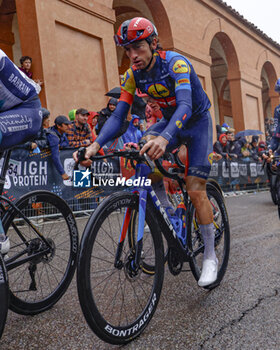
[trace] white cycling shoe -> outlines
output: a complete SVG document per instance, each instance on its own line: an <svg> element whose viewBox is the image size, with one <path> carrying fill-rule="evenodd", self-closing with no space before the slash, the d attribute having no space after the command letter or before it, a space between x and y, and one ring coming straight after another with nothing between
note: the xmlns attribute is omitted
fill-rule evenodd
<svg viewBox="0 0 280 350"><path fill-rule="evenodd" d="M203 262L202 272L200 278L198 282L198 285L201 287L205 287L210 285L215 282L217 278L218 268L218 259L213 260L207 259L206 258Z"/></svg>
<svg viewBox="0 0 280 350"><path fill-rule="evenodd" d="M9 237L6 237L4 241L0 241L0 253L4 255L4 254L8 253L8 252L10 248L10 244Z"/></svg>

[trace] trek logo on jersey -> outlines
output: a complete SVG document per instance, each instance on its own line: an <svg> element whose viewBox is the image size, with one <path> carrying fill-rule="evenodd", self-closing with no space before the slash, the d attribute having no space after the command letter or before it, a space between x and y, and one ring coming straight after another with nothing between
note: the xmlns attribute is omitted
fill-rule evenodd
<svg viewBox="0 0 280 350"><path fill-rule="evenodd" d="M187 117L187 114L184 114L184 116L182 118L183 122Z"/></svg>
<svg viewBox="0 0 280 350"><path fill-rule="evenodd" d="M213 152L208 155L208 160L211 165L212 165L214 158L214 153Z"/></svg>
<svg viewBox="0 0 280 350"><path fill-rule="evenodd" d="M74 173L73 186L76 187L91 187L91 171L88 169L84 171L75 170Z"/></svg>
<svg viewBox="0 0 280 350"><path fill-rule="evenodd" d="M168 97L170 95L170 91L162 84L153 84L148 87L147 91L149 95L154 97L157 98Z"/></svg>
<svg viewBox="0 0 280 350"><path fill-rule="evenodd" d="M178 62L177 60L173 66L173 72L178 73L188 73L189 69L187 64L186 62L182 60L178 60Z"/></svg>
<svg viewBox="0 0 280 350"><path fill-rule="evenodd" d="M178 120L176 121L176 125L180 130L182 127L182 122Z"/></svg>

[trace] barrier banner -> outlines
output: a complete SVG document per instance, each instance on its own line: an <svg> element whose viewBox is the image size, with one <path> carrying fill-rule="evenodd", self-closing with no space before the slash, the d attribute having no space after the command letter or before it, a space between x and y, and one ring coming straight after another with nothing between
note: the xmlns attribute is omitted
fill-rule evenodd
<svg viewBox="0 0 280 350"><path fill-rule="evenodd" d="M16 152L12 153L5 181L4 192L7 197L14 200L19 198L26 193L36 190L47 190L55 193L66 200L97 197L101 196L105 196L112 192L111 186L103 185L105 181L99 185L96 180L96 185L91 181L90 186L86 187L78 186L74 187L73 182L73 174L75 163L72 156L74 149L66 149L60 151L60 159L66 173L70 176L70 180L63 180L61 176L56 169L53 164L50 150L42 150L41 153L31 153L22 160L20 153ZM118 158L105 160L93 161L91 170L92 174L98 174L104 179L114 178L120 175L120 163ZM81 171L86 168L80 167ZM0 164L2 168L3 159Z"/></svg>
<svg viewBox="0 0 280 350"><path fill-rule="evenodd" d="M240 184L241 185L265 183L268 181L267 175L262 163L257 163L253 161L249 162L244 162L240 160L236 161L231 161L221 160L218 162L213 162L212 164L211 171L209 177L214 179L223 187Z"/></svg>
<svg viewBox="0 0 280 350"><path fill-rule="evenodd" d="M99 160L92 163L91 169L89 177L91 181L85 182L87 180L85 168L80 168L81 171L74 173L74 169L75 163L72 157L73 149L60 150L60 158L66 173L70 176L70 180L63 180L53 164L51 156L50 150L42 150L41 153L31 153L27 156L23 157L17 153L12 154L6 179L4 188L4 192L9 199L14 200L19 198L26 193L35 190L44 189L55 193L66 200L81 199L103 196L105 196L117 190L121 190L121 187L116 187L116 179L126 178L127 179L132 178L135 172L129 162L122 158L108 158L108 160ZM268 181L266 173L262 167L262 163L237 161L231 162L221 160L218 162L213 162L210 174L210 177L216 180L223 187L239 184L252 184L265 183Z"/></svg>

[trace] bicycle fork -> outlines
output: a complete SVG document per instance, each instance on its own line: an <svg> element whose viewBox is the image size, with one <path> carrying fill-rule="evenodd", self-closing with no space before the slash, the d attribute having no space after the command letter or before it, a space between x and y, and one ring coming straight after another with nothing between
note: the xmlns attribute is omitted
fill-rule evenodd
<svg viewBox="0 0 280 350"><path fill-rule="evenodd" d="M136 191L139 195L139 208L138 223L137 240L136 245L134 241L134 247L135 251L130 256L127 262L129 265L127 267L132 275L137 273L140 265L141 256L142 252L143 244L143 239L145 220L146 207L147 195L147 190L141 189ZM121 232L119 238L119 243L118 243L114 266L119 269L123 267L123 263L121 259L122 254L123 250L123 246L127 235L128 229L131 219L132 213L132 209L128 208L127 207L124 217Z"/></svg>

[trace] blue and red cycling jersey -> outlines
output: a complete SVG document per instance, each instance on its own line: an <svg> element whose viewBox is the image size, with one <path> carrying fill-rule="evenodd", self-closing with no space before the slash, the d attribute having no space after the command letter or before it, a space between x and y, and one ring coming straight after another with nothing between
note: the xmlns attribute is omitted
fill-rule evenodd
<svg viewBox="0 0 280 350"><path fill-rule="evenodd" d="M110 119L110 123L102 131L96 140L101 147L116 134L122 124L133 101L134 95L137 88L142 92L147 94L153 98L160 106L162 110L164 118L170 122L160 135L169 141L177 135L181 128L187 126L188 122L197 118L208 111L211 105L207 95L204 91L191 63L183 56L173 51L156 51L154 54L156 62L150 71L137 69L133 66L126 71L121 82L121 94L119 102L116 109Z"/></svg>
<svg viewBox="0 0 280 350"><path fill-rule="evenodd" d="M151 126L144 135L163 136L169 143L167 147L168 151L178 147L183 144L187 145L189 164L187 176L194 176L207 179L210 171L213 157L212 153L213 149L212 121L209 111L211 105L207 95L204 91L192 65L185 57L175 52L169 51L156 51L154 54L156 61L154 65L150 71L137 69L134 65L126 71L121 82L121 94L119 102L115 111L103 127L101 132L96 140L101 147L109 140L113 138L121 127L133 102L135 92L137 88L143 93L145 93L152 97L160 106L163 114L161 121Z"/></svg>

